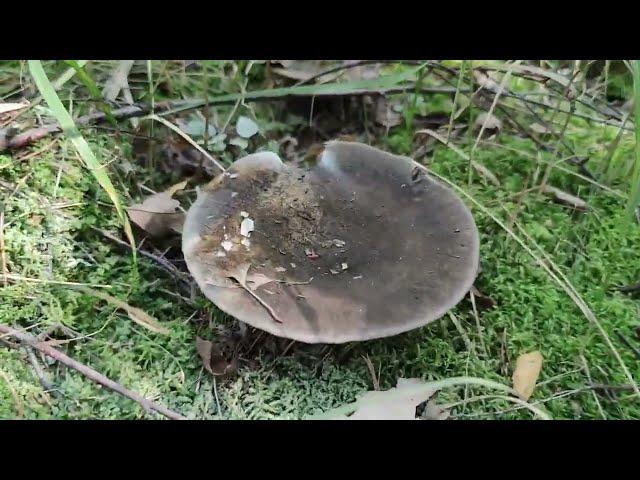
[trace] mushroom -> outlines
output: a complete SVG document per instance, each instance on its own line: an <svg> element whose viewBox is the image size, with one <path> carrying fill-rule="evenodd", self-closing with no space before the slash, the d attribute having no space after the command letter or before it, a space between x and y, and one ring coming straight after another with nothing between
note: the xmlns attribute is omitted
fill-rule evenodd
<svg viewBox="0 0 640 480"><path fill-rule="evenodd" d="M327 143L313 166L305 169L283 163L277 155L269 152L256 153L238 160L201 190L186 217L183 234L183 249L187 266L204 294L223 311L246 323L275 335L307 343L340 343L392 336L424 325L439 318L459 302L472 287L479 265L479 237L472 215L456 194L424 173L411 159L394 155L360 143L332 141ZM246 218L252 221L249 246L242 245L241 224Z"/></svg>

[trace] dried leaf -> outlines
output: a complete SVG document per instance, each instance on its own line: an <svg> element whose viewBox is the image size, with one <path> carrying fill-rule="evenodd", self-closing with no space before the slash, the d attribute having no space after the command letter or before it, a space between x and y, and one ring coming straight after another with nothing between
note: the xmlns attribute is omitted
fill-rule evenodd
<svg viewBox="0 0 640 480"><path fill-rule="evenodd" d="M473 75L477 83L483 88L487 89L493 93L497 93L499 89L498 83L486 73L477 69L473 71Z"/></svg>
<svg viewBox="0 0 640 480"><path fill-rule="evenodd" d="M236 126L236 131L239 136L245 138L249 138L253 136L258 133L259 129L258 125L254 121L249 118L244 116L240 116L237 121Z"/></svg>
<svg viewBox="0 0 640 480"><path fill-rule="evenodd" d="M128 215L134 223L153 236L162 236L172 231L181 232L184 219L184 214L175 210L180 206L180 202L171 197L178 191L184 189L187 183L186 180L171 187L165 191L150 196L145 199L142 204L137 204L127 208Z"/></svg>
<svg viewBox="0 0 640 480"><path fill-rule="evenodd" d="M547 127L538 123L533 123L529 125L529 128L534 132L541 135L550 134L553 132Z"/></svg>
<svg viewBox="0 0 640 480"><path fill-rule="evenodd" d="M426 383L420 379L407 379L399 378L396 387L385 391L370 391L363 394L358 400L358 407L354 413L347 417L343 416L339 419L360 420L416 420L416 407L431 398L437 391L437 389L426 388L418 393L414 388L407 389L407 388Z"/></svg>
<svg viewBox="0 0 640 480"><path fill-rule="evenodd" d="M441 407L431 398L427 403L424 411L421 416L422 419L427 420L447 420L450 415L450 411Z"/></svg>
<svg viewBox="0 0 640 480"><path fill-rule="evenodd" d="M502 124L501 120L494 115L486 112L482 112L476 119L475 123L475 127L478 129L482 128L483 125L485 125L485 131L490 131L488 132L494 133L502 129Z"/></svg>
<svg viewBox="0 0 640 480"><path fill-rule="evenodd" d="M491 297L481 292L475 285L471 287L471 293L472 291L477 306L481 308L488 309L496 307L496 301Z"/></svg>
<svg viewBox="0 0 640 480"><path fill-rule="evenodd" d="M281 64L283 68L276 67L272 68L272 72L278 75L292 80L301 81L306 81L328 69L338 65L338 62L322 60L278 60L272 62ZM315 79L316 83L322 83L336 79L340 75L340 71L335 73L324 75Z"/></svg>
<svg viewBox="0 0 640 480"><path fill-rule="evenodd" d="M384 97L380 96L376 101L375 118L376 122L385 127L390 128L399 125L402 120L402 116L394 108L395 105L390 102Z"/></svg>
<svg viewBox="0 0 640 480"><path fill-rule="evenodd" d="M541 370L543 358L539 351L535 351L529 353L523 354L518 357L513 375L513 385L514 389L523 400L528 400L533 393Z"/></svg>
<svg viewBox="0 0 640 480"><path fill-rule="evenodd" d="M106 293L82 286L76 286L75 288L85 293L108 302L109 303L127 312L128 316L136 323L153 332L163 334L168 334L170 333L168 329L159 324L158 320L140 309L132 306L125 302L107 294Z"/></svg>
<svg viewBox="0 0 640 480"><path fill-rule="evenodd" d="M105 84L102 93L104 99L108 101L115 101L122 90L128 87L128 77L134 62L133 60L120 60L114 69L110 77Z"/></svg>
<svg viewBox="0 0 640 480"><path fill-rule="evenodd" d="M586 210L588 206L586 202L578 197L577 197L557 188L548 185L544 185L543 192L550 195L554 197L555 200L559 202L573 207L579 210Z"/></svg>
<svg viewBox="0 0 640 480"><path fill-rule="evenodd" d="M24 103L0 103L0 114L3 114L22 109L28 107L28 104Z"/></svg>
<svg viewBox="0 0 640 480"><path fill-rule="evenodd" d="M234 269L229 269L225 272L228 278L231 278L235 280L241 285L247 289L246 281L247 283L247 275L250 268L250 263L243 263L238 265Z"/></svg>
<svg viewBox="0 0 640 480"><path fill-rule="evenodd" d="M196 337L196 348L205 369L212 375L217 376L228 375L235 372L236 366L235 360L228 361L223 353L221 346L216 343Z"/></svg>
<svg viewBox="0 0 640 480"><path fill-rule="evenodd" d="M248 274L246 282L251 290L257 290L260 286L276 281L276 279L271 278L263 274L257 273L253 273L249 275Z"/></svg>

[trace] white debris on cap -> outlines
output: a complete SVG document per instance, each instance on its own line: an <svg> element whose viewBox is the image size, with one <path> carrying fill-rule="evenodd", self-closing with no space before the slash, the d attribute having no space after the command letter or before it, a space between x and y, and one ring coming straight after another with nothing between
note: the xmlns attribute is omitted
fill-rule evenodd
<svg viewBox="0 0 640 480"><path fill-rule="evenodd" d="M231 198L236 197L234 196L238 195L238 192L231 192Z"/></svg>
<svg viewBox="0 0 640 480"><path fill-rule="evenodd" d="M241 244L245 246L248 250L250 246L250 240L248 238L244 238L241 240Z"/></svg>
<svg viewBox="0 0 640 480"><path fill-rule="evenodd" d="M280 267L276 267L275 270L277 272L285 272L286 270L286 268Z"/></svg>
<svg viewBox="0 0 640 480"><path fill-rule="evenodd" d="M251 232L254 230L254 224L253 220L249 218L245 218L241 223L240 230L241 235L245 237L249 237Z"/></svg>
<svg viewBox="0 0 640 480"><path fill-rule="evenodd" d="M347 270L348 268L348 264L345 262L344 262L341 264L342 270Z"/></svg>
<svg viewBox="0 0 640 480"><path fill-rule="evenodd" d="M230 241L226 240L222 242L221 245L225 250L225 251L229 251L232 249L233 245L234 244Z"/></svg>
<svg viewBox="0 0 640 480"><path fill-rule="evenodd" d="M245 211L241 211L240 214L243 218L245 218L249 217L249 213L248 213Z"/></svg>
<svg viewBox="0 0 640 480"><path fill-rule="evenodd" d="M226 257L226 253L224 251L220 251L220 250L216 252L216 256L219 257Z"/></svg>

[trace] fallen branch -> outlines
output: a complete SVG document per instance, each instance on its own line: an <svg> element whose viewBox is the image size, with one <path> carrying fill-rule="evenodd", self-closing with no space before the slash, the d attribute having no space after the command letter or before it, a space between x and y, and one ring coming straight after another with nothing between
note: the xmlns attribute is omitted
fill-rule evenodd
<svg viewBox="0 0 640 480"><path fill-rule="evenodd" d="M58 361L68 367L77 371L93 381L119 394L136 402L144 408L147 412L154 411L161 414L170 419L179 420L187 419L179 414L169 409L143 397L139 394L126 388L89 367L71 358L65 354L50 346L43 342L39 342L31 335L8 326L4 325L0 325L0 333L15 338L24 344L33 348Z"/></svg>

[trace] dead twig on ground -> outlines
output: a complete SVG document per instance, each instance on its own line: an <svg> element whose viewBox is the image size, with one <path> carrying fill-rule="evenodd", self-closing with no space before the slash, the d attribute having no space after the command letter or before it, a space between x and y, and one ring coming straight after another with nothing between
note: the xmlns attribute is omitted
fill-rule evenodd
<svg viewBox="0 0 640 480"><path fill-rule="evenodd" d="M629 341L619 330L615 329L614 333L624 345L630 349L635 355L639 360L640 358L640 350L636 347L632 345Z"/></svg>
<svg viewBox="0 0 640 480"><path fill-rule="evenodd" d="M95 382L121 395L134 401L143 407L147 412L154 411L170 419L178 420L185 419L183 416L165 407L143 397L139 394L122 386L89 367L75 360L54 348L42 342L38 342L36 338L31 335L8 326L4 325L0 325L0 333L15 338L25 345L29 346L58 361L68 367L80 373Z"/></svg>
<svg viewBox="0 0 640 480"><path fill-rule="evenodd" d="M152 253L138 248L137 252L157 263L161 268L169 273L185 287L185 291L190 294L191 292L191 283L185 277L184 273L182 272L169 261L166 258L155 255ZM91 227L96 231L108 239L119 245L130 249L131 247L128 243L121 240L108 232L97 228Z"/></svg>
<svg viewBox="0 0 640 480"><path fill-rule="evenodd" d="M0 258L2 273L2 281L3 287L6 287L8 282L7 279L7 274L8 274L6 258L4 236L4 209L0 213Z"/></svg>

